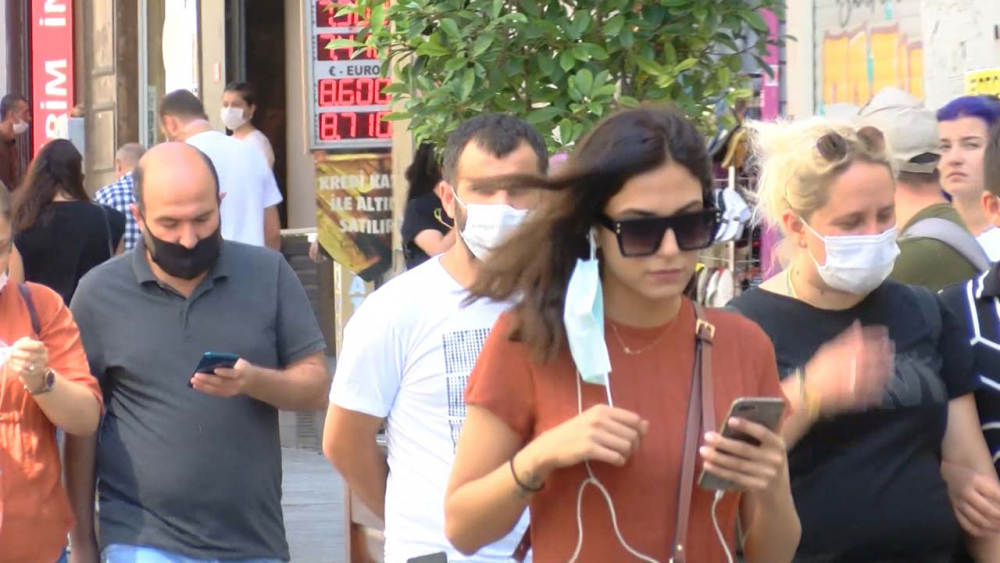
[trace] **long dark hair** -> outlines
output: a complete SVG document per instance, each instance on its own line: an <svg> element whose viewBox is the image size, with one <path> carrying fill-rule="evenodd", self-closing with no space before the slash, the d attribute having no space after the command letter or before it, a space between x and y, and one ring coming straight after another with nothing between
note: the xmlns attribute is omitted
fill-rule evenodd
<svg viewBox="0 0 1000 563"><path fill-rule="evenodd" d="M45 144L29 167L27 174L20 188L15 191L13 206L13 228L15 233L20 233L33 227L44 207L53 201L61 190L71 199L90 202L90 198L84 187L82 165L82 156L70 141L63 139L55 139Z"/></svg>
<svg viewBox="0 0 1000 563"><path fill-rule="evenodd" d="M519 229L486 260L472 287L470 300L486 298L498 301L516 300L510 338L528 343L536 360L542 362L554 359L565 345L565 330L562 321L565 291L577 259L589 256L588 234L610 199L618 193L629 179L669 163L676 163L684 167L701 183L706 206L710 200L712 181L710 163L705 141L689 120L674 110L662 107L643 107L620 112L603 121L582 143L562 170L555 177L512 176L496 179L497 185L547 189L553 192Z"/></svg>
<svg viewBox="0 0 1000 563"><path fill-rule="evenodd" d="M407 201L411 201L428 194L432 193L437 185L442 179L441 167L435 154L434 148L431 144L423 143L419 147L415 154L412 162L405 172L405 177L409 185Z"/></svg>

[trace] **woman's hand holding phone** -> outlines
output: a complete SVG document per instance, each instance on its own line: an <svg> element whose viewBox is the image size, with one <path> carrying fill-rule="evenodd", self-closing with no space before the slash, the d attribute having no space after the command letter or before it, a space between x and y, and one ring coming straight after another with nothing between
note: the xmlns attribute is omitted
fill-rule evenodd
<svg viewBox="0 0 1000 563"><path fill-rule="evenodd" d="M743 490L766 493L771 492L780 493L786 489L789 481L786 444L779 434L762 425L735 417L729 419L728 426L756 440L757 444L737 439L727 438L716 432L710 432L705 435L706 444L699 449L704 461L704 470L736 485Z"/></svg>

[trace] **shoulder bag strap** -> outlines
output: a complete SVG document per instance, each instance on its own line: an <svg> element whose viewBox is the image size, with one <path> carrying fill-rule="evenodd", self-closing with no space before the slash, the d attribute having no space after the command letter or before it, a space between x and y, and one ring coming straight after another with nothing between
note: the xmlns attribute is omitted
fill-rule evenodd
<svg viewBox="0 0 1000 563"><path fill-rule="evenodd" d="M919 221L906 230L899 238L902 240L924 238L936 240L949 246L961 255L979 271L983 272L990 268L990 262L989 258L974 236L965 229L954 223L945 219L934 217L930 217Z"/></svg>
<svg viewBox="0 0 1000 563"><path fill-rule="evenodd" d="M38 338L41 338L41 326L35 305L29 288L27 285L22 283L23 284L18 284L19 291L28 311L33 331Z"/></svg>
<svg viewBox="0 0 1000 563"><path fill-rule="evenodd" d="M691 381L691 393L689 398L682 463L681 477L678 486L678 500L674 539L671 549L671 563L685 563L687 559L686 544L689 519L695 481L695 470L698 446L702 432L715 431L715 425L712 378L712 347L716 328L705 319L704 311L700 304L692 302L695 312L696 323L695 334L695 355Z"/></svg>

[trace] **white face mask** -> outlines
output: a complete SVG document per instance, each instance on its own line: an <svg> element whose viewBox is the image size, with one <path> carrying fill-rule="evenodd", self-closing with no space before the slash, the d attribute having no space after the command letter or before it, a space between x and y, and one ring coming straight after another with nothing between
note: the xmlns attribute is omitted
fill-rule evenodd
<svg viewBox="0 0 1000 563"><path fill-rule="evenodd" d="M487 257L490 251L498 247L524 220L529 210L519 210L504 204L466 204L461 201L452 186L452 191L456 202L466 211L466 222L464 230L459 229L458 233L467 247L477 259L483 260Z"/></svg>
<svg viewBox="0 0 1000 563"><path fill-rule="evenodd" d="M13 131L15 135L21 135L27 132L29 128L29 124L25 121L17 120L13 126Z"/></svg>
<svg viewBox="0 0 1000 563"><path fill-rule="evenodd" d="M0 276L0 291L1 293L6 286L7 286L9 279L8 272L3 272Z"/></svg>
<svg viewBox="0 0 1000 563"><path fill-rule="evenodd" d="M237 107L227 107L222 109L220 114L222 122L227 129L234 131L246 124L247 120L244 116L244 110Z"/></svg>
<svg viewBox="0 0 1000 563"><path fill-rule="evenodd" d="M806 227L816 236L824 241L826 249L826 265L820 265L810 252L810 257L816 265L819 275L828 286L836 290L859 295L866 295L881 285L891 273L900 251L896 241L896 227L877 235L822 236L803 221Z"/></svg>

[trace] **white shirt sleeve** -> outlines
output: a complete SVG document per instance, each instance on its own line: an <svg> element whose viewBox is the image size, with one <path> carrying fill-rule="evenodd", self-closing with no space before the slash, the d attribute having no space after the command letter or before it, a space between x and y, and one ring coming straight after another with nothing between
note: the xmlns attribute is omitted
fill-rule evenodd
<svg viewBox="0 0 1000 563"><path fill-rule="evenodd" d="M394 326L386 323L386 317L373 299L378 297L374 295L368 298L350 319L345 329L343 343L337 358L337 366L330 393L330 402L344 409L383 418L387 417L401 385L403 365L401 344Z"/></svg>
<svg viewBox="0 0 1000 563"><path fill-rule="evenodd" d="M274 167L275 157L272 146L268 138L263 132L257 130L247 136L244 140L255 146L264 156L270 169Z"/></svg>

